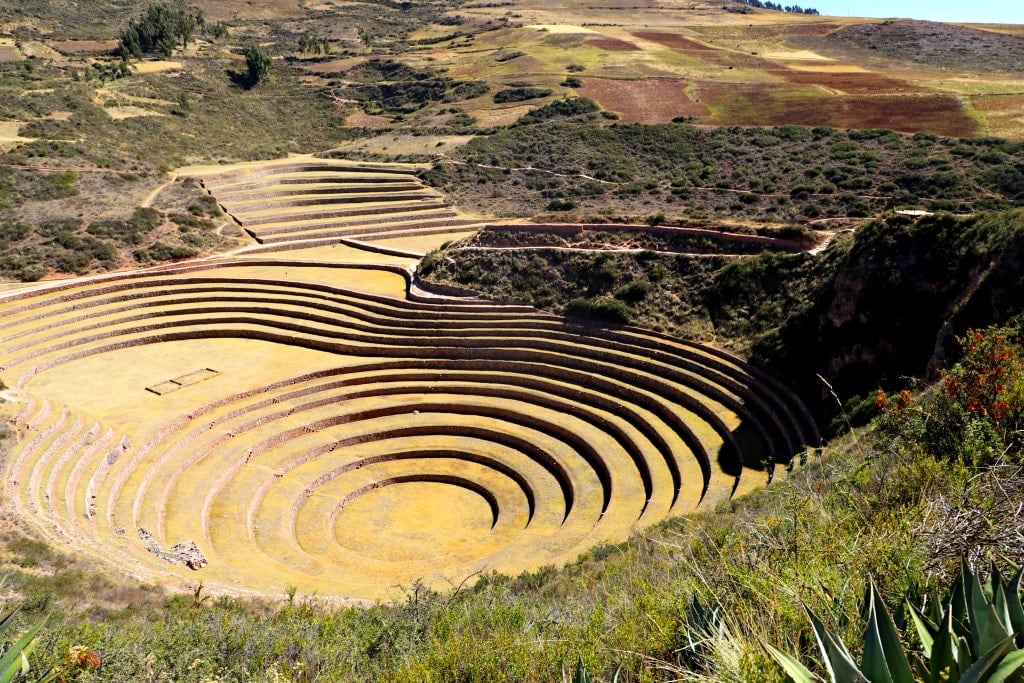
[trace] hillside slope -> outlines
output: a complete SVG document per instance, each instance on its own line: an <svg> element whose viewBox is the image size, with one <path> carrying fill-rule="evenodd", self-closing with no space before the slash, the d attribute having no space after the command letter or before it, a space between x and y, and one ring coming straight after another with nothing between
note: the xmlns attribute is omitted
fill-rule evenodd
<svg viewBox="0 0 1024 683"><path fill-rule="evenodd" d="M938 369L956 357L954 337L969 329L1004 323L1024 313L1019 293L1024 276L1024 211L957 217L946 214L917 218L896 215L868 223L851 236L843 236L821 255L766 253L733 258L619 252L570 254L540 247L528 251L466 250L455 244L431 259L433 279L472 287L501 298L531 301L551 310L564 312L575 297L627 297L631 287L644 282L643 295L629 302L636 311L630 321L677 334L710 340L746 354L753 363L790 383L826 422L838 414L833 389L854 414L872 408L875 389L905 386L908 378L935 379Z"/></svg>

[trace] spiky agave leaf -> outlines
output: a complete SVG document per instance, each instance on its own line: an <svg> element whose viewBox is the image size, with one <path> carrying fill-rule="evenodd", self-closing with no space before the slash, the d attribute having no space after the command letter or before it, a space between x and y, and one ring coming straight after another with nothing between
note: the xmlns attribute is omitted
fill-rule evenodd
<svg viewBox="0 0 1024 683"><path fill-rule="evenodd" d="M970 636L974 654L976 659L980 659L987 653L1001 643L1008 636L1012 635L1011 631L1001 622L993 604L987 598L976 575L972 576L966 589L968 598L968 617L970 621Z"/></svg>
<svg viewBox="0 0 1024 683"><path fill-rule="evenodd" d="M986 683L1006 683L1024 680L1024 650L1017 650L1007 655L1002 659L994 672L986 681Z"/></svg>
<svg viewBox="0 0 1024 683"><path fill-rule="evenodd" d="M564 683L593 683L580 654L575 672L570 679L570 677L563 667L562 677Z"/></svg>
<svg viewBox="0 0 1024 683"><path fill-rule="evenodd" d="M1007 609L1010 620L1010 627L1012 631L1018 634L1016 641L1017 647L1024 647L1024 604L1022 604L1022 582L1024 582L1024 567L1020 567L1007 586L1005 591L1007 602Z"/></svg>
<svg viewBox="0 0 1024 683"><path fill-rule="evenodd" d="M0 659L0 683L8 683L15 680L19 675L25 675L30 671L27 656L34 647L35 639L45 623L44 619L27 631L14 643L10 646ZM14 611L0 623L0 632L4 632L11 622Z"/></svg>
<svg viewBox="0 0 1024 683"><path fill-rule="evenodd" d="M962 669L960 665L961 652L966 654L967 649L955 632L951 607L947 606L941 625L929 654L929 671L931 675L930 680L935 681L950 681L959 679Z"/></svg>
<svg viewBox="0 0 1024 683"><path fill-rule="evenodd" d="M960 571L954 580L951 592L946 602L948 608L951 612L954 631L958 637L970 642L968 603L968 591L967 587L974 576L966 558L962 558Z"/></svg>
<svg viewBox="0 0 1024 683"><path fill-rule="evenodd" d="M1004 657L1014 649L1014 636L1009 636L991 648L966 671L960 679L960 683L994 683L994 676L1002 667ZM1003 681L1015 671L1011 669L1005 671ZM1015 662L1011 659L1010 666ZM1019 668L1020 662L1016 666Z"/></svg>
<svg viewBox="0 0 1024 683"><path fill-rule="evenodd" d="M814 674L809 670L793 656L781 651L766 643L762 643L769 653L783 669L785 672L794 683L817 683L823 679Z"/></svg>
<svg viewBox="0 0 1024 683"><path fill-rule="evenodd" d="M907 598L906 603L907 609L923 647L926 657L930 660L932 657L932 651L937 637L939 637L939 626L937 625Z"/></svg>
<svg viewBox="0 0 1024 683"><path fill-rule="evenodd" d="M860 669L872 683L914 683L914 678L891 616L877 592L873 582L869 580L866 599L867 609L867 628L865 636L865 642Z"/></svg>
<svg viewBox="0 0 1024 683"><path fill-rule="evenodd" d="M812 610L805 606L805 610L812 623L816 638L823 657L824 662L833 683L872 683L856 665L852 656L839 638L828 632L823 623Z"/></svg>
<svg viewBox="0 0 1024 683"><path fill-rule="evenodd" d="M1024 649L1016 649L1024 635L1024 606L1021 594L1024 569L1018 570L1007 584L995 568L984 586L965 560L947 598L940 619L934 620L907 598L908 612L923 646L927 664L916 659L913 670L919 675L915 680L908 659L902 648L895 624L871 581L860 613L867 622L864 651L859 669L842 640L826 629L823 623L809 608L805 607L832 683L950 683L1024 683ZM766 649L796 683L809 683L820 679L793 657L765 644Z"/></svg>

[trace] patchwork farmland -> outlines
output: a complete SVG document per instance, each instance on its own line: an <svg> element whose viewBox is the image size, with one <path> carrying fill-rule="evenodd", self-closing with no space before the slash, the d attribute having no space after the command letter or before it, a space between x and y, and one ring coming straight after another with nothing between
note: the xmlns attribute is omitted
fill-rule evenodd
<svg viewBox="0 0 1024 683"><path fill-rule="evenodd" d="M473 227L401 167L302 159L228 168L189 169L258 243L222 256L8 292L0 304L5 322L0 370L24 403L15 423L22 437L5 475L9 501L48 537L142 577L188 581L195 566L208 587L224 592L279 594L288 586L317 595L370 600L400 596L409 585L447 586L486 570L516 572L568 561L590 546L615 541L667 517L714 503L770 480L778 468L820 442L815 426L798 399L777 381L720 350L633 328L588 326L522 306L427 292L414 274L419 254L401 244L441 243Z"/></svg>

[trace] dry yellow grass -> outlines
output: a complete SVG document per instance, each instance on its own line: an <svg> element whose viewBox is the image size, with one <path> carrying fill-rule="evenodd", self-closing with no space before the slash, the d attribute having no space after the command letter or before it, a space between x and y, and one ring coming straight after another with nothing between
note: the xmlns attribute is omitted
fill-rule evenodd
<svg viewBox="0 0 1024 683"><path fill-rule="evenodd" d="M471 236L477 232L476 230L461 232L455 232L443 234L415 236L401 236L376 240L375 243L382 246L392 247L417 253L424 254L439 248L448 241L454 242Z"/></svg>
<svg viewBox="0 0 1024 683"><path fill-rule="evenodd" d="M556 34L592 34L597 32L593 29L589 28L580 25L566 24L529 24L525 28Z"/></svg>
<svg viewBox="0 0 1024 683"><path fill-rule="evenodd" d="M132 68L136 73L143 74L160 73L181 70L183 67L182 62L169 60L154 60L152 61L143 61L133 65Z"/></svg>
<svg viewBox="0 0 1024 683"><path fill-rule="evenodd" d="M115 120L122 120L130 118L158 116L165 116L160 112L136 106L114 106L104 108L105 113Z"/></svg>
<svg viewBox="0 0 1024 683"><path fill-rule="evenodd" d="M8 150L25 143L34 141L35 138L24 137L19 134L22 127L26 123L15 121L2 121L0 124L0 149L4 150Z"/></svg>
<svg viewBox="0 0 1024 683"><path fill-rule="evenodd" d="M25 56L16 45L14 38L0 38L0 62L15 62L23 60Z"/></svg>

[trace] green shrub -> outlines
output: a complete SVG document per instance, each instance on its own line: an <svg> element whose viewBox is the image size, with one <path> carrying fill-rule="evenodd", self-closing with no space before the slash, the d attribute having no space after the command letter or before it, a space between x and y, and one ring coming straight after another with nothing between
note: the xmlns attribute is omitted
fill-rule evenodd
<svg viewBox="0 0 1024 683"><path fill-rule="evenodd" d="M51 174L46 177L46 181L50 184L60 187L69 187L79 180L77 174L73 171L70 170Z"/></svg>
<svg viewBox="0 0 1024 683"><path fill-rule="evenodd" d="M134 251L133 255L136 261L143 263L154 261L165 261L192 257L198 255L198 250L192 247L178 246L171 246L158 241L147 248Z"/></svg>
<svg viewBox="0 0 1024 683"><path fill-rule="evenodd" d="M579 297L568 302L565 312L567 316L620 324L629 324L636 312L626 303L618 298L603 296L594 298Z"/></svg>
<svg viewBox="0 0 1024 683"><path fill-rule="evenodd" d="M493 101L498 104L531 100L546 97L553 93L550 89L531 87L511 87L496 92L493 97Z"/></svg>
<svg viewBox="0 0 1024 683"><path fill-rule="evenodd" d="M569 119L583 116L599 111L600 107L595 101L584 97L575 97L556 100L528 113L516 121L514 125L526 125L556 119Z"/></svg>
<svg viewBox="0 0 1024 683"><path fill-rule="evenodd" d="M546 207L548 211L569 211L577 207L575 201L567 199L557 198L549 202Z"/></svg>
<svg viewBox="0 0 1024 683"><path fill-rule="evenodd" d="M629 304L634 304L644 299L650 294L653 289L652 283L647 279L640 279L634 281L619 288L614 292L614 297L623 301Z"/></svg>
<svg viewBox="0 0 1024 683"><path fill-rule="evenodd" d="M272 62L270 55L261 47L253 43L247 45L244 51L247 72L246 77L246 86L250 88L254 87L267 80L270 74Z"/></svg>

